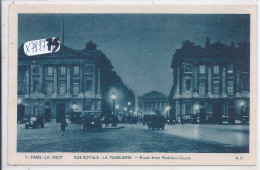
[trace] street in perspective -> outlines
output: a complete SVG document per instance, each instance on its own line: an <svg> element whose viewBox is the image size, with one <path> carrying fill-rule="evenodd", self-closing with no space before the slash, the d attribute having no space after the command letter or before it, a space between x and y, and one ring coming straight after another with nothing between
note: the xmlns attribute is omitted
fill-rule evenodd
<svg viewBox="0 0 260 170"><path fill-rule="evenodd" d="M17 152L90 152L149 153L249 153L250 97L250 15L223 15L161 14L20 14L18 18L18 43L17 110Z"/></svg>

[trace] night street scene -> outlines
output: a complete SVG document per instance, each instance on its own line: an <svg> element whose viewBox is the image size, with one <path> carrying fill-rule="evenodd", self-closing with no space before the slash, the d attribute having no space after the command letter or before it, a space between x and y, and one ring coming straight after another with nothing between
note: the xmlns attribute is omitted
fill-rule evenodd
<svg viewBox="0 0 260 170"><path fill-rule="evenodd" d="M250 87L250 15L244 14L137 14L18 14L18 72L17 81L18 85L17 104L17 152L83 152L152 153L249 153ZM48 49L48 54L42 49Z"/></svg>

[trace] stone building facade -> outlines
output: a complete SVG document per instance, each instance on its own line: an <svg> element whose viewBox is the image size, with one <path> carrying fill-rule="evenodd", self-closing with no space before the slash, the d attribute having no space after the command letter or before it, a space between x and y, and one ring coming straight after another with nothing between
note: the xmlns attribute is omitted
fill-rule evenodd
<svg viewBox="0 0 260 170"><path fill-rule="evenodd" d="M90 41L83 50L74 50L62 45L61 46L59 51L55 53L46 54L35 56L28 56L24 54L22 46L18 50L18 121L29 115L43 115L47 123L54 119L59 122L67 115L75 116L79 118L80 114L84 111L101 114L107 114L110 112L111 108L109 101L109 84L106 83L113 68L108 58L101 51L96 49L96 45Z"/></svg>
<svg viewBox="0 0 260 170"><path fill-rule="evenodd" d="M248 122L249 118L249 91L250 85L249 80L250 74L249 70L250 62L249 43L245 41L239 44L239 47L235 47L234 43L228 46L218 42L211 44L208 38L207 38L205 47L195 46L193 42L185 41L181 49L177 49L173 57L171 68L173 69L173 85L169 97L171 108L171 113L175 115L176 119L182 119L202 123L206 122L213 123L233 123Z"/></svg>
<svg viewBox="0 0 260 170"><path fill-rule="evenodd" d="M161 114L166 114L166 107L169 106L169 101L167 96L163 94L156 91L152 91L152 92L147 93L139 97L138 98L138 105L139 113L140 111L143 115L148 114L150 114L156 111L157 111Z"/></svg>

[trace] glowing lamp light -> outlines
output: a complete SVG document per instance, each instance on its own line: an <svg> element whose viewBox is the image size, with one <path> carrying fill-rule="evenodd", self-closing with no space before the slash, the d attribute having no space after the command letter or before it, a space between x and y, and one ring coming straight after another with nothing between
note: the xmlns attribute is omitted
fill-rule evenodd
<svg viewBox="0 0 260 170"><path fill-rule="evenodd" d="M77 107L76 103L75 105L74 103L72 106L72 110L73 108L75 110Z"/></svg>
<svg viewBox="0 0 260 170"><path fill-rule="evenodd" d="M168 106L164 109L167 111L168 111L172 108L169 106Z"/></svg>
<svg viewBox="0 0 260 170"><path fill-rule="evenodd" d="M119 105L116 105L116 109L119 109Z"/></svg>
<svg viewBox="0 0 260 170"><path fill-rule="evenodd" d="M132 113L132 110L130 110L130 113Z"/></svg>
<svg viewBox="0 0 260 170"><path fill-rule="evenodd" d="M116 98L116 96L114 92L113 91L111 97L114 101Z"/></svg>
<svg viewBox="0 0 260 170"><path fill-rule="evenodd" d="M20 104L22 103L22 99L18 98L17 103Z"/></svg>
<svg viewBox="0 0 260 170"><path fill-rule="evenodd" d="M195 105L195 109L198 110L199 109L199 105Z"/></svg>
<svg viewBox="0 0 260 170"><path fill-rule="evenodd" d="M128 102L128 106L132 105L131 104L131 102Z"/></svg>
<svg viewBox="0 0 260 170"><path fill-rule="evenodd" d="M124 108L125 112L127 109L125 106Z"/></svg>
<svg viewBox="0 0 260 170"><path fill-rule="evenodd" d="M240 102L240 106L244 106L245 103L242 101Z"/></svg>

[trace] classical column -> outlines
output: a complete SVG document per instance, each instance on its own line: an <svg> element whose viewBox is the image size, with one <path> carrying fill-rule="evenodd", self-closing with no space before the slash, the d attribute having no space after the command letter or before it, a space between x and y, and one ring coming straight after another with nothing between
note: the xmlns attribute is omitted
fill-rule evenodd
<svg viewBox="0 0 260 170"><path fill-rule="evenodd" d="M178 65L177 72L177 87L176 96L177 98L180 97L180 78L179 71L179 67Z"/></svg>
<svg viewBox="0 0 260 170"><path fill-rule="evenodd" d="M223 67L222 74L222 97L227 97L226 88L226 69L227 68Z"/></svg>
<svg viewBox="0 0 260 170"><path fill-rule="evenodd" d="M84 96L84 76L83 72L84 66L83 65L81 66L80 64L79 68L80 78L80 95L79 93L78 97L83 98Z"/></svg>
<svg viewBox="0 0 260 170"><path fill-rule="evenodd" d="M96 85L98 86L97 89L97 97L100 98L101 98L101 90L100 92L101 88L101 84L100 83L101 79L100 81L101 77L101 71L99 67L98 66L98 71L97 80L98 84Z"/></svg>
<svg viewBox="0 0 260 170"><path fill-rule="evenodd" d="M55 97L56 97L57 93L57 88L58 84L57 83L57 67L55 66L53 66L54 76L54 81L53 85L54 89L54 92L52 96Z"/></svg>
<svg viewBox="0 0 260 170"><path fill-rule="evenodd" d="M30 76L29 71L30 73L30 67L27 67L26 72L26 92L25 97L29 97L30 91L30 82L29 79L30 81Z"/></svg>
<svg viewBox="0 0 260 170"><path fill-rule="evenodd" d="M212 92L212 75L211 66L209 66L208 69L208 97L213 97Z"/></svg>
<svg viewBox="0 0 260 170"><path fill-rule="evenodd" d="M70 82L71 84L70 77L70 66L71 65L67 66L67 92L66 97L70 97L70 90L71 92L70 87Z"/></svg>
<svg viewBox="0 0 260 170"><path fill-rule="evenodd" d="M240 97L241 95L241 81L240 77L241 75L240 71L237 67L237 74L236 81L237 79L236 86L237 86L236 91L236 97Z"/></svg>
<svg viewBox="0 0 260 170"><path fill-rule="evenodd" d="M198 97L198 87L197 83L198 75L198 67L194 66L193 79L193 88L194 92L193 96L196 97Z"/></svg>

